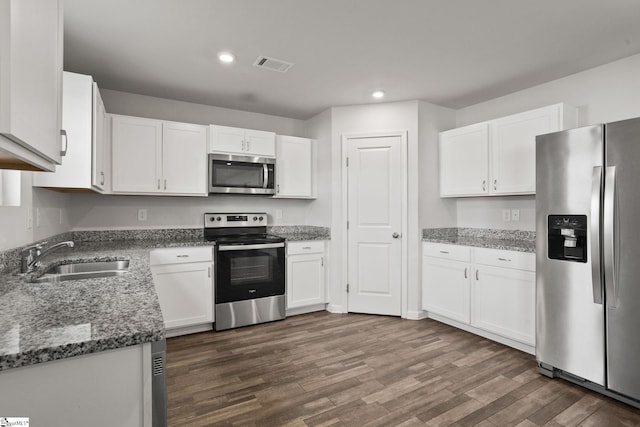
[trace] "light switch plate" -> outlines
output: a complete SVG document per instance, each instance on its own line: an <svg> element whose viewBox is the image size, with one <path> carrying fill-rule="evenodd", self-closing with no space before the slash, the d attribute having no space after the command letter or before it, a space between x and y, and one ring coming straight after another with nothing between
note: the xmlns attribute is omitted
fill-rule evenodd
<svg viewBox="0 0 640 427"><path fill-rule="evenodd" d="M503 209L502 212L502 220L505 222L510 222L511 220L511 211L508 209Z"/></svg>
<svg viewBox="0 0 640 427"><path fill-rule="evenodd" d="M276 209L276 219L282 219L283 215L283 210L281 209Z"/></svg>
<svg viewBox="0 0 640 427"><path fill-rule="evenodd" d="M512 209L511 212L511 220L515 222L519 221L520 217L520 210L518 209Z"/></svg>
<svg viewBox="0 0 640 427"><path fill-rule="evenodd" d="M138 209L138 221L146 221L147 219L147 210L145 209Z"/></svg>

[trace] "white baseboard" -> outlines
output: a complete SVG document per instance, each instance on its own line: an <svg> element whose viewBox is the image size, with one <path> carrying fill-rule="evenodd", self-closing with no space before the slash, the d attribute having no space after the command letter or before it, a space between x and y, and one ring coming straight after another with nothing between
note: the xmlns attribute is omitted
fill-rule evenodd
<svg viewBox="0 0 640 427"><path fill-rule="evenodd" d="M168 329L164 332L167 338L201 332L213 330L213 323L207 323L203 324L178 328Z"/></svg>
<svg viewBox="0 0 640 427"><path fill-rule="evenodd" d="M412 311L407 311L405 319L412 320L419 320L426 319L428 316L426 312L421 310L417 311L410 310Z"/></svg>
<svg viewBox="0 0 640 427"><path fill-rule="evenodd" d="M341 314L345 313L341 305L328 304L326 308L326 311L331 312L329 313Z"/></svg>
<svg viewBox="0 0 640 427"><path fill-rule="evenodd" d="M286 316L291 316L308 313L313 312L326 310L328 304L315 304L310 306L291 308L292 309L286 308Z"/></svg>

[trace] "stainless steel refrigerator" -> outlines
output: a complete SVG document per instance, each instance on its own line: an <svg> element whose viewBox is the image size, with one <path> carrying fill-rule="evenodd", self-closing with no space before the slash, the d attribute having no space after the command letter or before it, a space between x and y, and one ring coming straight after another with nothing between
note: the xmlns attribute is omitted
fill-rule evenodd
<svg viewBox="0 0 640 427"><path fill-rule="evenodd" d="M536 140L536 260L536 355L540 372L551 377L561 377L634 405L640 408L640 118L580 128L538 136Z"/></svg>

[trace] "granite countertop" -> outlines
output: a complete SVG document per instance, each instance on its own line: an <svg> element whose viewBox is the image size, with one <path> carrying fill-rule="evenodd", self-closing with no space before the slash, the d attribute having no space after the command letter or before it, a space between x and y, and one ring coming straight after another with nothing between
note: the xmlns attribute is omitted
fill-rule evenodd
<svg viewBox="0 0 640 427"><path fill-rule="evenodd" d="M423 230L423 241L428 242L450 244L466 246L506 250L531 253L535 253L536 249L535 232L531 232L515 230L465 229L427 229Z"/></svg>
<svg viewBox="0 0 640 427"><path fill-rule="evenodd" d="M39 272L28 276L5 274L0 277L0 371L12 368L133 345L161 340L165 337L163 318L153 283L149 263L149 251L153 248L212 244L201 240L191 241L175 241L133 241L98 242L78 243L75 247L56 251L44 257ZM33 283L28 280L36 277L46 268L52 265L91 260L103 261L124 259L130 260L128 273L120 276L58 282Z"/></svg>
<svg viewBox="0 0 640 427"><path fill-rule="evenodd" d="M202 239L202 229L189 230L128 230L72 232L57 236L50 241L75 240L75 247L56 250L42 258L42 265L35 273L25 276L10 273L0 274L0 371L12 368L161 340L165 337L164 322L153 283L149 263L149 251L155 248L201 246L215 244ZM52 266L77 262L122 260L129 260L128 272L120 276L56 282L35 283L31 281L41 275L44 270ZM329 228L324 227L301 226L270 226L267 231L290 240L330 240ZM20 250L14 250L10 253L14 257Z"/></svg>

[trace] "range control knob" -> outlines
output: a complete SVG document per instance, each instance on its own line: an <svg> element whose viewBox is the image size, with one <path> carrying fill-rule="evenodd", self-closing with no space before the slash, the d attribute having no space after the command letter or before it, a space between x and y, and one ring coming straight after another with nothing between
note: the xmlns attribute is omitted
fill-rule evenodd
<svg viewBox="0 0 640 427"><path fill-rule="evenodd" d="M261 215L259 218L260 222L261 221L264 219Z"/></svg>
<svg viewBox="0 0 640 427"><path fill-rule="evenodd" d="M211 222L215 221L215 218L214 217L210 217L209 220Z"/></svg>
<svg viewBox="0 0 640 427"><path fill-rule="evenodd" d="M218 216L217 219L217 221L221 221L222 220L221 217Z"/></svg>
<svg viewBox="0 0 640 427"><path fill-rule="evenodd" d="M257 221L258 219L258 218L254 216L253 219L253 221Z"/></svg>

